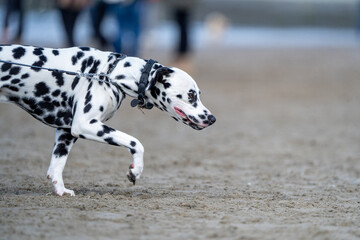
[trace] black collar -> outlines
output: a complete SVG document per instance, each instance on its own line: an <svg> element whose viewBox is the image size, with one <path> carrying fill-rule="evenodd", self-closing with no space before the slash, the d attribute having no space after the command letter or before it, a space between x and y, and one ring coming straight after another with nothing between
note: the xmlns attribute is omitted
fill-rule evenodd
<svg viewBox="0 0 360 240"><path fill-rule="evenodd" d="M142 72L139 83L138 90L138 98L131 101L131 106L134 107L139 106L137 107L142 108L151 109L153 106L153 104L149 103L150 102L146 103L145 98L145 91L147 84L148 86L148 81L150 74L150 72L154 64L158 62L150 58L147 62L142 70Z"/></svg>

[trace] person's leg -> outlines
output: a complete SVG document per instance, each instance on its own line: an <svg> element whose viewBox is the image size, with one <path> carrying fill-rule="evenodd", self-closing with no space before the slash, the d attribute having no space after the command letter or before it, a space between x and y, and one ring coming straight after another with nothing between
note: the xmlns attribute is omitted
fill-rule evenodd
<svg viewBox="0 0 360 240"><path fill-rule="evenodd" d="M101 25L106 13L106 5L104 2L100 1L101 2L96 3L94 7L91 9L90 14L91 12L92 25L94 32L94 37L98 40L99 40L101 47L105 47L108 44L107 41L103 35L101 31Z"/></svg>
<svg viewBox="0 0 360 240"><path fill-rule="evenodd" d="M15 4L14 10L18 12L18 25L17 34L15 36L15 41L17 42L21 42L22 38L24 22L24 16L23 1L21 0L14 0L14 4Z"/></svg>
<svg viewBox="0 0 360 240"><path fill-rule="evenodd" d="M179 42L178 46L177 53L179 56L184 55L188 52L189 48L188 39L188 17L189 15L187 10L185 9L176 9L175 12L176 21L178 25L179 29L179 34L180 34L179 38Z"/></svg>
<svg viewBox="0 0 360 240"><path fill-rule="evenodd" d="M60 9L63 22L65 30L68 46L75 46L74 35L75 34L73 34L76 21L77 18L79 14L79 12L74 10L68 9Z"/></svg>

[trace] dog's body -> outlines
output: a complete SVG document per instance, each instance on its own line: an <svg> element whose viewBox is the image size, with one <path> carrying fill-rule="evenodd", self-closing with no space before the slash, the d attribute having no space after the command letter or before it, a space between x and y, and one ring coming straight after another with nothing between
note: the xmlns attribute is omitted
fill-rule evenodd
<svg viewBox="0 0 360 240"><path fill-rule="evenodd" d="M105 121L112 117L126 95L136 98L140 95L140 79L143 71L148 61L134 57L122 57L119 53L105 52L86 47L79 48L55 49L16 45L0 46L0 82L0 101L15 103L33 116L47 125L56 128L56 136L50 164L47 174L54 186L56 194L61 195L65 193L74 195L73 191L65 188L63 181L62 174L68 155L73 144L78 137L128 148L134 159L128 174L128 179L134 183L141 175L143 168L143 157L144 149L141 143L135 138L105 125ZM181 121L197 130L202 129L214 123L216 119L201 103L199 97L199 90L193 79L180 69L164 67L156 62L149 70L149 75L144 91L144 101L166 112L176 120ZM57 70L63 70L82 73L85 78ZM93 78L89 77L88 73L98 76ZM31 68L20 64L31 65ZM43 68L52 68L50 71Z"/></svg>

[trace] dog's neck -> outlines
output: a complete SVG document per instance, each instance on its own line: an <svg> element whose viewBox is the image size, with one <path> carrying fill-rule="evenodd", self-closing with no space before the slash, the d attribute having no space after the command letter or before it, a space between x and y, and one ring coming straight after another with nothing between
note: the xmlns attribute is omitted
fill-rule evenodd
<svg viewBox="0 0 360 240"><path fill-rule="evenodd" d="M146 65L146 61L143 59L135 57L128 57L121 61L118 65L113 72L111 78L119 85L123 92L124 92L129 96L134 98L138 97L139 86L141 75L145 65ZM152 102L151 97L151 93L150 95L146 90L145 95L150 102ZM149 73L149 81L153 77Z"/></svg>

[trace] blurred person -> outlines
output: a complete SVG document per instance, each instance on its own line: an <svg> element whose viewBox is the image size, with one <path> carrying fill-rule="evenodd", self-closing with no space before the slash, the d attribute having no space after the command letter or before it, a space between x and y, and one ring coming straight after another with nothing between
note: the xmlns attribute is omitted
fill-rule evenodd
<svg viewBox="0 0 360 240"><path fill-rule="evenodd" d="M66 35L67 44L69 47L74 46L76 45L74 39L74 29L76 22L77 19L82 10L89 5L91 0L56 0L58 7L60 11L65 31Z"/></svg>
<svg viewBox="0 0 360 240"><path fill-rule="evenodd" d="M91 7L90 11L92 26L94 32L94 36L95 40L99 43L101 49L105 49L108 45L108 41L107 40L102 33L101 28L101 26L102 22L106 15L107 11L106 12L108 5L106 2L102 1L96 1L92 7Z"/></svg>
<svg viewBox="0 0 360 240"><path fill-rule="evenodd" d="M205 24L207 32L207 39L211 45L220 45L224 40L226 33L227 28L228 30L229 24L229 20L224 14L216 12L212 12L207 15L205 20Z"/></svg>
<svg viewBox="0 0 360 240"><path fill-rule="evenodd" d="M24 16L23 1L21 0L6 0L6 9L2 34L2 39L0 40L4 43L8 43L9 41L15 43L21 43L22 39L23 30L24 22ZM9 24L11 16L13 13L17 13L18 17L18 25L16 34L14 40L10 41L9 38Z"/></svg>
<svg viewBox="0 0 360 240"><path fill-rule="evenodd" d="M186 69L187 71L191 71L191 65L189 57L189 53L192 51L191 47L189 34L190 30L190 18L193 11L197 2L196 0L184 0L180 1L176 0L166 0L166 2L169 6L178 30L178 40L177 45L175 49L175 61L174 65L178 66L178 67Z"/></svg>
<svg viewBox="0 0 360 240"><path fill-rule="evenodd" d="M357 21L357 30L360 35L360 1L358 1L358 14L357 18L358 16Z"/></svg>
<svg viewBox="0 0 360 240"><path fill-rule="evenodd" d="M118 25L118 34L112 44L116 52L120 52L125 53L132 56L137 56L139 47L139 39L141 28L141 18L143 14L143 0L102 0L96 2L94 7L91 12L95 37L99 42L102 47L106 46L108 42L101 32L101 24L103 20L107 13L111 13L115 18ZM126 40L126 44L124 44L124 40Z"/></svg>

